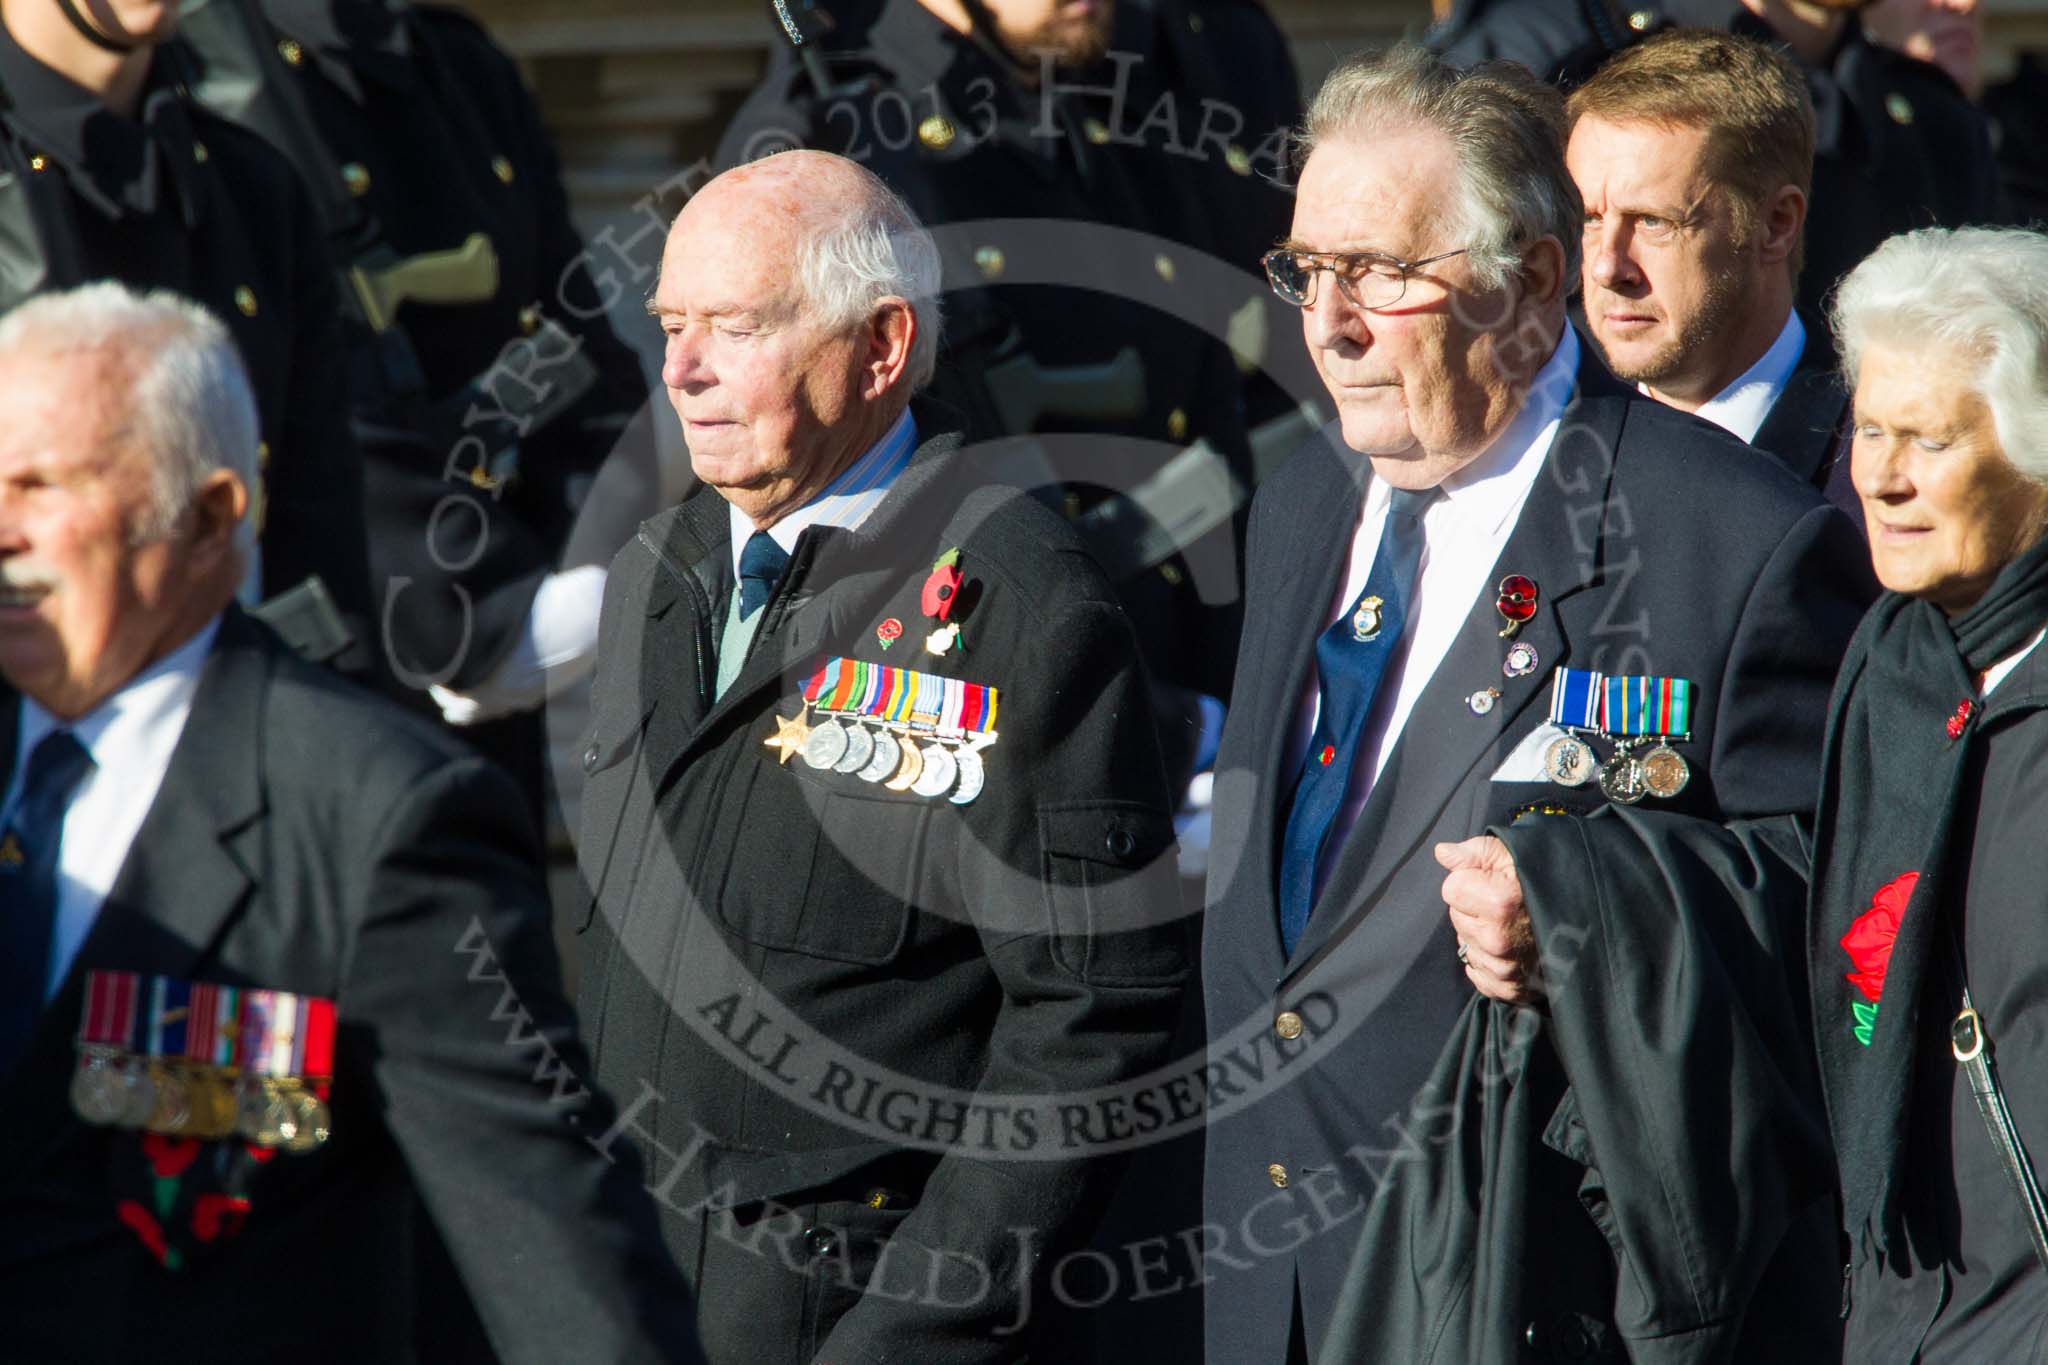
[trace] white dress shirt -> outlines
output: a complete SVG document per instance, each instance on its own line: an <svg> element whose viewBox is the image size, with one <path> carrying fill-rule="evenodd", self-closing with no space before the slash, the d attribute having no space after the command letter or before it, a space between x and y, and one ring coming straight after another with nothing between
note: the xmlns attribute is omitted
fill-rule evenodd
<svg viewBox="0 0 2048 1365"><path fill-rule="evenodd" d="M1352 769L1346 797L1325 845L1324 872L1367 799L1410 714L1482 594L1492 590L1495 565L1540 474L1577 381L1581 345L1568 325L1551 357L1537 373L1522 411L1485 451L1443 481L1443 494L1423 515L1425 543L1413 601L1407 605L1404 643L1381 679L1371 713L1360 735L1361 752ZM1325 609L1324 628L1350 612L1370 576L1390 501L1390 486L1376 479L1369 485L1349 551L1349 565L1341 590ZM1319 678L1313 669L1297 714L1293 763L1286 790L1300 770L1320 709Z"/></svg>
<svg viewBox="0 0 2048 1365"><path fill-rule="evenodd" d="M1986 670L1979 697L1987 697L2048 637L2048 627L2037 633L2029 641L2013 653Z"/></svg>
<svg viewBox="0 0 2048 1365"><path fill-rule="evenodd" d="M18 718L15 770L9 779L0 824L12 821L29 757L48 732L68 728L94 760L66 807L59 855L57 916L53 931L45 1000L54 993L91 928L158 793L190 711L202 669L218 631L218 615L190 639L146 669L92 711L67 727L33 701L23 697Z"/></svg>
<svg viewBox="0 0 2048 1365"><path fill-rule="evenodd" d="M1806 331L1794 310L1770 348L1747 370L1720 393L1696 410L1696 415L1723 428L1745 442L1752 442L1795 370L1805 347Z"/></svg>

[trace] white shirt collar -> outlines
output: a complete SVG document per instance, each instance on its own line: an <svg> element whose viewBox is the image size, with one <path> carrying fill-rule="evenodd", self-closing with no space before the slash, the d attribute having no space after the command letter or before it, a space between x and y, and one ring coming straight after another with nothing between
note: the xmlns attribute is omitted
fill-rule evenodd
<svg viewBox="0 0 2048 1365"><path fill-rule="evenodd" d="M1980 696L1986 697L2011 675L2042 643L2048 635L2048 627L2042 631L2036 632L2030 640L2013 653L1986 670Z"/></svg>
<svg viewBox="0 0 2048 1365"><path fill-rule="evenodd" d="M907 408L886 434L811 501L778 521L767 533L785 553L792 553L801 533L814 524L851 530L863 523L881 501L909 461L917 442L917 428ZM734 577L738 578L740 557L756 526L740 509L729 504L730 544Z"/></svg>
<svg viewBox="0 0 2048 1365"><path fill-rule="evenodd" d="M23 696L18 723L16 773L18 779L35 747L51 731L67 728L84 747L100 772L137 770L138 760L160 770L180 734L207 657L216 638L221 618L217 615L191 637L138 674L90 712L68 726L31 699Z"/></svg>
<svg viewBox="0 0 2048 1365"><path fill-rule="evenodd" d="M1796 311L1790 311L1783 329L1768 350L1747 370L1720 393L1696 410L1696 415L1723 428L1747 443L1752 441L1795 370L1805 347L1806 331Z"/></svg>

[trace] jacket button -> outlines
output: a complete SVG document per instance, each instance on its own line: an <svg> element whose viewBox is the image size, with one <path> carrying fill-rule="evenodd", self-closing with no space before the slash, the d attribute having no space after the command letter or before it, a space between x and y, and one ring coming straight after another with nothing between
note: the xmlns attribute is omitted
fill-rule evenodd
<svg viewBox="0 0 2048 1365"><path fill-rule="evenodd" d="M1566 1324L1560 1334L1560 1349L1567 1360L1582 1360L1588 1358L1592 1351L1593 1344L1590 1336L1581 1323L1573 1321Z"/></svg>
<svg viewBox="0 0 2048 1365"><path fill-rule="evenodd" d="M1524 1336L1525 1344L1533 1350L1541 1350L1546 1338L1538 1322L1532 1321L1526 1325Z"/></svg>
<svg viewBox="0 0 2048 1365"><path fill-rule="evenodd" d="M582 765L586 773L594 772L600 757L600 750L598 745L593 743L585 751L582 757Z"/></svg>
<svg viewBox="0 0 2048 1365"><path fill-rule="evenodd" d="M1111 855L1120 859L1130 856L1136 845L1134 837L1125 829L1113 829L1106 838L1106 846Z"/></svg>
<svg viewBox="0 0 2048 1365"><path fill-rule="evenodd" d="M820 1227L813 1227L805 1231L804 1238L807 1247L814 1256L823 1257L833 1254L837 1246L837 1238L831 1229Z"/></svg>
<svg viewBox="0 0 2048 1365"><path fill-rule="evenodd" d="M1292 1011L1283 1011L1276 1017L1274 1026L1276 1034L1282 1039L1291 1041L1300 1038L1304 1030L1304 1021L1299 1013Z"/></svg>
<svg viewBox="0 0 2048 1365"><path fill-rule="evenodd" d="M1267 1176L1275 1187L1284 1189L1288 1187L1289 1179L1286 1169L1283 1165L1276 1163L1267 1166Z"/></svg>

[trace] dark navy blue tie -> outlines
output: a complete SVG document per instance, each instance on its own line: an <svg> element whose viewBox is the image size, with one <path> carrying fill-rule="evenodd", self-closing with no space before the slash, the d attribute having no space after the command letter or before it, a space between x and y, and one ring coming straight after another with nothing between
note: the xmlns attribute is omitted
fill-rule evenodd
<svg viewBox="0 0 2048 1365"><path fill-rule="evenodd" d="M1342 809L1364 728L1386 668L1402 640L1424 545L1422 514L1440 490L1391 491L1389 509L1367 581L1359 597L1319 638L1316 649L1321 705L1306 759L1289 808L1280 869L1280 930L1284 953L1291 956L1307 925L1319 889L1317 871L1334 822Z"/></svg>
<svg viewBox="0 0 2048 1365"><path fill-rule="evenodd" d="M790 557L766 531L756 531L750 537L743 548L739 564L739 605L741 619L751 617L769 600L787 568Z"/></svg>
<svg viewBox="0 0 2048 1365"><path fill-rule="evenodd" d="M33 1032L42 1009L57 908L59 854L64 816L72 793L94 763L88 752L68 730L55 730L39 741L27 764L20 798L0 840L0 1076L11 1071Z"/></svg>

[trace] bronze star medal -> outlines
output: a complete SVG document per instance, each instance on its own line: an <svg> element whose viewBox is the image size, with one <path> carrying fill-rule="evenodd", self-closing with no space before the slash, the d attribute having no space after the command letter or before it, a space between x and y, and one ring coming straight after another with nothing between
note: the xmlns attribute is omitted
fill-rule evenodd
<svg viewBox="0 0 2048 1365"><path fill-rule="evenodd" d="M766 746L778 750L778 762L786 766L792 757L802 752L811 732L807 717L807 711L800 709L797 716L789 718L774 716L778 729L777 733L763 741Z"/></svg>

